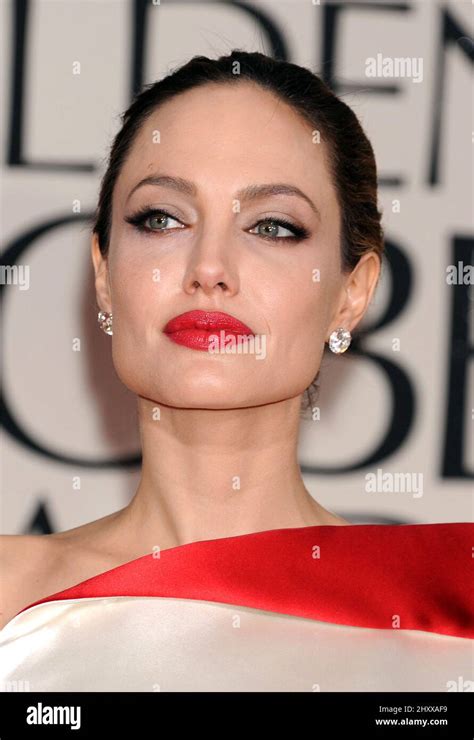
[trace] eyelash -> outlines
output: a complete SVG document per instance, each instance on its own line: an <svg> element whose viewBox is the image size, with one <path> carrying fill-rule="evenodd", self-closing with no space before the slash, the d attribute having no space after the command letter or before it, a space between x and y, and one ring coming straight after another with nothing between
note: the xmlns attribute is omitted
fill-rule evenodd
<svg viewBox="0 0 474 740"><path fill-rule="evenodd" d="M305 228L297 226L291 222L277 218L268 218L260 219L252 228L259 226L260 224L269 222L287 229L293 232L295 236L287 237L273 237L258 235L262 238L274 242L299 242L309 238L311 233ZM144 225L145 221L150 217L163 216L179 221L177 218L163 209L153 209L145 208L124 219L127 222L134 226L136 229L149 235L169 231L169 229L150 229Z"/></svg>

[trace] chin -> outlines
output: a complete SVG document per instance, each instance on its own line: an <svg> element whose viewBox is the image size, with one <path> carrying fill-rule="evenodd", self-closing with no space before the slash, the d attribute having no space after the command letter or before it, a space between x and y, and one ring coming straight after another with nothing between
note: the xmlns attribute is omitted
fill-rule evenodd
<svg viewBox="0 0 474 740"><path fill-rule="evenodd" d="M156 403L162 403L172 407L183 408L221 409L240 408L254 405L262 402L261 399L254 399L255 389L249 389L248 393L235 382L207 382L203 379L195 378L191 383L178 383L175 376L166 387L160 383L160 387L155 388L151 397L156 399Z"/></svg>

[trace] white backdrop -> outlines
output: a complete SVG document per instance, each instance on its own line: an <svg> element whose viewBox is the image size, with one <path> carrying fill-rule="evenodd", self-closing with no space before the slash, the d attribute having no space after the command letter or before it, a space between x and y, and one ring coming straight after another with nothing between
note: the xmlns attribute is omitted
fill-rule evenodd
<svg viewBox="0 0 474 740"><path fill-rule="evenodd" d="M325 507L355 522L412 522L471 521L473 517L473 289L466 274L451 285L447 279L448 266L473 263L472 111L472 1L379 3L254 0L251 11L230 2L133 2L122 0L36 0L14 3L1 1L1 158L2 248L5 265L16 265L17 273L2 270L3 421L1 463L1 528L4 533L45 532L68 529L112 512L126 504L137 486L139 450L135 400L116 377L110 357L110 341L97 326L86 217L94 210L108 145L119 126L118 115L128 106L134 86L154 81L197 53L215 57L236 47L282 55L321 74L358 114L373 144L378 164L387 253L378 293L364 324L367 330L356 351L324 358L319 399L320 419L302 421L300 457L307 487ZM422 78L366 76L366 59L378 56L422 60ZM378 473L387 475L388 484L370 491L368 479Z"/></svg>

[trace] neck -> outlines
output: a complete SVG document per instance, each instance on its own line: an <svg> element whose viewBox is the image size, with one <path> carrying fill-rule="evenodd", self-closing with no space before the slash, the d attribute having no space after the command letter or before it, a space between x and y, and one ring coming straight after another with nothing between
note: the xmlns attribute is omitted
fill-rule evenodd
<svg viewBox="0 0 474 740"><path fill-rule="evenodd" d="M220 410L184 409L160 405L160 415L157 419L157 404L139 397L138 407L143 459L141 477L133 501L119 513L126 537L140 545L140 549L167 548L196 541L232 536L271 529L326 524L340 524L344 521L327 511L315 501L304 486L297 458L300 400L299 396L287 400L258 407Z"/></svg>

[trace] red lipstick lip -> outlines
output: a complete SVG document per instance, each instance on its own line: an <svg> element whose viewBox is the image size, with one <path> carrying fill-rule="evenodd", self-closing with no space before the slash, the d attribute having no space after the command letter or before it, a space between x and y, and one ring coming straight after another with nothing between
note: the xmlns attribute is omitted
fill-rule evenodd
<svg viewBox="0 0 474 740"><path fill-rule="evenodd" d="M217 311L192 310L179 315L171 319L166 325L163 330L166 334L172 334L176 332L188 330L197 330L212 333L224 331L230 334L239 335L254 335L254 332L246 325L235 317L223 312Z"/></svg>

